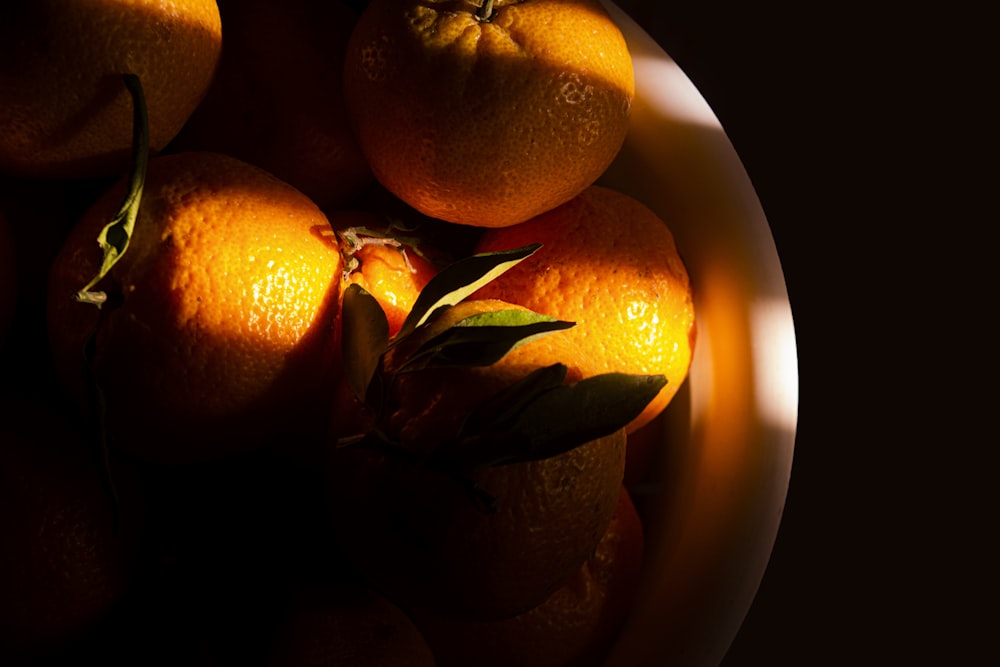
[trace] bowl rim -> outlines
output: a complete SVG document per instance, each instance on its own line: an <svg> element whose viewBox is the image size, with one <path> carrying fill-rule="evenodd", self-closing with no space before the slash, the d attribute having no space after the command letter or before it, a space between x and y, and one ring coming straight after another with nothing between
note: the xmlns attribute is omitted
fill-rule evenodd
<svg viewBox="0 0 1000 667"><path fill-rule="evenodd" d="M645 30L610 0L601 0L623 33L633 58L636 84L629 134L620 154L599 182L632 195L659 215L672 230L693 281L698 339L689 377L665 414L664 443L648 486L639 491L648 495L646 560L639 594L630 617L607 664L616 667L651 665L719 665L749 610L767 566L780 523L789 484L798 417L798 369L795 329L784 275L769 224L744 166L714 113L691 80Z"/></svg>

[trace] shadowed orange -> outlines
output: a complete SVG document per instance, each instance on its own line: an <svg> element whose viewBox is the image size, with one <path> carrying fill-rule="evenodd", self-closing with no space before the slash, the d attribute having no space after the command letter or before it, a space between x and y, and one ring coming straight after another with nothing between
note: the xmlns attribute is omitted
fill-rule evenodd
<svg viewBox="0 0 1000 667"><path fill-rule="evenodd" d="M45 177L87 177L115 175L127 167L132 142L133 102L122 80L123 73L137 74L142 83L149 116L150 147L154 153L162 149L178 132L205 95L214 74L222 49L221 17L215 0L179 0L167 3L142 0L81 0L67 3L54 0L8 0L0 4L0 128L0 171L22 176Z"/></svg>
<svg viewBox="0 0 1000 667"><path fill-rule="evenodd" d="M97 628L126 596L133 577L145 517L142 490L133 468L111 461L119 502L117 510L112 505L92 444L61 410L61 403L24 390L0 395L0 601L0 664L28 664L32 659L55 654L84 639Z"/></svg>
<svg viewBox="0 0 1000 667"><path fill-rule="evenodd" d="M547 458L467 470L421 464L425 455L455 436L468 414L499 391L532 372L569 357L572 349L561 330L520 345L491 366L430 369L396 375L387 400L386 419L378 425L410 456L368 447L330 447L328 462L328 487L340 542L352 563L375 585L400 606L423 605L443 615L461 618L494 619L514 616L538 605L573 576L598 544L614 513L623 477L625 457L625 429ZM468 316L518 307L492 300L465 300L447 310L418 335L400 342L384 359L389 375L411 347L418 346ZM480 508L467 483L475 485L496 499L496 513ZM349 414L335 418L334 431L355 422ZM571 365L564 382L579 380L579 374ZM480 441L462 446L475 447Z"/></svg>
<svg viewBox="0 0 1000 667"><path fill-rule="evenodd" d="M223 0L219 2L225 29L225 45L217 73L203 102L197 108L172 145L171 150L211 150L228 154L263 168L304 192L326 212L349 203L374 180L350 126L342 90L344 50L358 14L341 0L317 2L310 0Z"/></svg>
<svg viewBox="0 0 1000 667"><path fill-rule="evenodd" d="M639 582L644 549L642 524L626 490L622 487L617 507L606 532L592 555L569 581L538 606L513 618L479 623L458 619L449 619L410 609L411 615L435 652L438 667L510 667L597 667L602 664L620 629L625 622Z"/></svg>

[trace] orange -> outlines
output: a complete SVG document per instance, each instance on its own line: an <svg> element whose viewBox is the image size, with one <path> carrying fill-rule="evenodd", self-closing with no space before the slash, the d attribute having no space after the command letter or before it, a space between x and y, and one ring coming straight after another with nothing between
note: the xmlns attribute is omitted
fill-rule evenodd
<svg viewBox="0 0 1000 667"><path fill-rule="evenodd" d="M406 614L381 594L362 585L339 585L313 588L294 596L279 623L273 647L265 664L277 667L326 667L332 665L359 667L436 667L434 657L424 638Z"/></svg>
<svg viewBox="0 0 1000 667"><path fill-rule="evenodd" d="M0 663L34 658L65 650L90 636L123 600L132 579L144 517L136 479L119 465L111 466L120 500L117 522L91 443L65 417L59 405L39 395L19 391L0 396L0 620Z"/></svg>
<svg viewBox="0 0 1000 667"><path fill-rule="evenodd" d="M479 2L453 2L449 0L372 0L360 17L349 42L345 62L345 98L363 150L377 179L389 190L424 214L451 222L482 227L500 227L521 222L569 200L598 178L616 155L625 139L634 91L632 60L620 30L598 0L488 0L480 12Z"/></svg>
<svg viewBox="0 0 1000 667"><path fill-rule="evenodd" d="M403 608L430 606L435 613L464 618L493 619L517 615L542 602L576 572L603 536L617 503L624 468L625 440L623 429L552 457L479 468L427 462L441 444L450 441L471 411L495 393L536 369L574 356L559 331L519 346L491 366L432 369L398 374L392 387L385 421L378 425L398 444L398 448L338 447L330 450L328 484L335 528L348 559L380 590ZM384 359L390 374L411 347L469 316L516 307L497 301L462 301L436 318L425 332L398 344ZM495 500L495 512L484 506L476 488ZM570 365L567 382L579 377Z"/></svg>
<svg viewBox="0 0 1000 667"><path fill-rule="evenodd" d="M204 99L172 145L172 150L211 150L226 153L261 167L303 191L326 211L348 204L372 182L371 172L351 129L342 92L343 63L347 40L357 18L357 11L342 2L313 2L309 0L228 0L219 3L225 30L225 45L216 77Z"/></svg>
<svg viewBox="0 0 1000 667"><path fill-rule="evenodd" d="M407 236L406 243L395 240L384 216L368 209L333 211L328 217L338 235L345 269L340 294L351 284L357 284L374 297L386 317L389 336L395 336L412 308L420 292L438 271L437 265L424 252L439 255L440 249L426 243L418 236ZM351 435L364 429L367 424L367 418L345 378L341 376L337 384L336 397L333 403L337 434ZM290 454L316 461L317 449L313 447L285 449ZM324 456L320 450L319 461Z"/></svg>
<svg viewBox="0 0 1000 667"><path fill-rule="evenodd" d="M622 488L615 514L594 553L568 582L540 605L516 617L492 622L478 623L413 612L412 617L434 651L438 667L509 667L597 667L602 664L626 619L639 583L644 546L641 522L626 490Z"/></svg>
<svg viewBox="0 0 1000 667"><path fill-rule="evenodd" d="M376 182L356 206L392 221L395 226L406 231L407 235L420 239L420 247L440 266L468 256L473 252L475 244L484 228L450 223L421 213Z"/></svg>
<svg viewBox="0 0 1000 667"><path fill-rule="evenodd" d="M305 195L259 168L221 154L192 152L152 158L130 247L97 287L106 291L109 299L100 309L72 298L96 273L101 254L94 240L122 200L124 182L119 182L88 209L68 237L53 265L48 292L48 325L55 366L77 404L87 406L89 367L106 398L108 438L112 446L132 455L155 461L191 461L246 451L277 438L293 438L292 427L308 430L314 405L329 406L327 392L339 362L336 321L339 314L341 258L327 218ZM88 367L84 352L93 336L92 363Z"/></svg>
<svg viewBox="0 0 1000 667"><path fill-rule="evenodd" d="M178 0L168 3L151 0L80 0L70 3L53 0L8 0L0 5L0 128L0 172L37 177L89 177L116 174L127 166L132 142L133 101L122 80L123 73L139 75L148 107L151 150L159 151L173 138L201 100L209 86L221 53L221 18L215 0Z"/></svg>
<svg viewBox="0 0 1000 667"><path fill-rule="evenodd" d="M669 227L643 204L622 192L593 185L571 201L522 224L504 229L485 230L475 251L481 252L515 248L531 242L542 243L542 249L475 293L476 298L502 299L577 325L561 334L571 341L575 363L585 377L612 371L666 375L667 383L653 402L627 427L631 433L655 418L668 404L686 378L697 336L690 278Z"/></svg>
<svg viewBox="0 0 1000 667"><path fill-rule="evenodd" d="M329 216L331 224L341 237L342 252L345 258L347 284L356 283L374 296L385 313L388 321L390 336L395 335L409 313L421 290L437 272L435 265L421 254L421 247L410 247L392 237L392 231L380 217L373 212L363 211L332 211Z"/></svg>

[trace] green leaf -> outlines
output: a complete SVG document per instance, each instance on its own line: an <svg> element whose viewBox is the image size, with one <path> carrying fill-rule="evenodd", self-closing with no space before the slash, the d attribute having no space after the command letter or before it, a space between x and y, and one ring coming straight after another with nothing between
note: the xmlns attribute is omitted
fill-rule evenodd
<svg viewBox="0 0 1000 667"><path fill-rule="evenodd" d="M540 322L557 322L553 317L522 308L508 308L491 311L486 311L469 316L455 323L454 327L474 328L479 327L514 327L523 326ZM572 327L575 323L563 322L566 328Z"/></svg>
<svg viewBox="0 0 1000 667"><path fill-rule="evenodd" d="M125 196L118 210L111 220L102 230L96 240L103 253L101 264L97 273L75 296L78 301L100 305L106 300L106 294L92 289L104 277L126 252L132 236L140 205L146 174L149 156L149 123L146 103L140 79L136 74L127 73L123 75L125 84L133 99L133 124L132 155L129 186Z"/></svg>
<svg viewBox="0 0 1000 667"><path fill-rule="evenodd" d="M400 340L427 321L438 308L457 304L484 285L493 280L539 249L542 245L537 243L516 249L478 254L459 260L443 269L430 280L421 291L411 310L394 339Z"/></svg>
<svg viewBox="0 0 1000 667"><path fill-rule="evenodd" d="M389 336L389 327L386 315L376 299L360 285L352 284L344 291L342 310L342 346L346 378L352 391L359 400L366 401L373 378L377 377L383 354L388 344Z"/></svg>
<svg viewBox="0 0 1000 667"><path fill-rule="evenodd" d="M569 385L553 384L559 370L554 367L539 370L525 378L523 385L509 387L470 416L463 435L462 451L454 450L441 453L472 469L548 458L565 452L592 440L609 435L624 427L642 412L666 384L666 376L610 373L593 376Z"/></svg>
<svg viewBox="0 0 1000 667"><path fill-rule="evenodd" d="M490 430L506 431L510 429L520 413L534 400L543 393L563 385L569 368L564 363L555 363L549 366L540 367L502 390L481 405L470 414L463 427L464 432L480 433Z"/></svg>
<svg viewBox="0 0 1000 667"><path fill-rule="evenodd" d="M400 367L398 372L409 372L431 368L487 366L497 362L513 349L549 333L570 328L575 324L523 309L509 309L477 314L466 318L420 345Z"/></svg>

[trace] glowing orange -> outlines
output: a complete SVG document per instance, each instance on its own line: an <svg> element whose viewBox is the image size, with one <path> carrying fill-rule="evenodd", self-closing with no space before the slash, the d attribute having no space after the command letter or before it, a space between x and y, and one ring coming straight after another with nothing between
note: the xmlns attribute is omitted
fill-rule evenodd
<svg viewBox="0 0 1000 667"><path fill-rule="evenodd" d="M529 219L572 198L599 177L619 151L627 131L634 88L632 60L620 30L598 0L498 0L486 4L492 13L481 17L480 3L443 0L373 0L362 14L349 42L345 63L345 95L360 142L377 179L391 191L421 212L441 220L482 227L501 227Z"/></svg>
<svg viewBox="0 0 1000 667"><path fill-rule="evenodd" d="M251 449L276 438L291 438L294 430L321 421L340 355L336 336L342 263L328 218L304 194L260 169L230 157L209 153L182 153L152 159L130 247L99 286L107 291L110 300L100 310L70 298L95 275L101 256L95 239L122 199L123 183L110 190L89 209L70 234L52 268L49 290L49 331L56 367L77 402L86 406L90 386L84 353L93 335L93 373L106 398L108 435L113 446L143 458L168 461L198 460Z"/></svg>
<svg viewBox="0 0 1000 667"><path fill-rule="evenodd" d="M630 433L650 421L665 408L687 376L696 338L696 330L691 281L672 235L664 221L636 199L610 188L592 186L568 203L517 226L485 231L477 247L477 252L516 248L534 242L543 244L539 251L477 292L475 297L505 300L577 325L559 335L570 339L574 363L585 376L611 372L665 375L668 381L655 400L629 426Z"/></svg>

